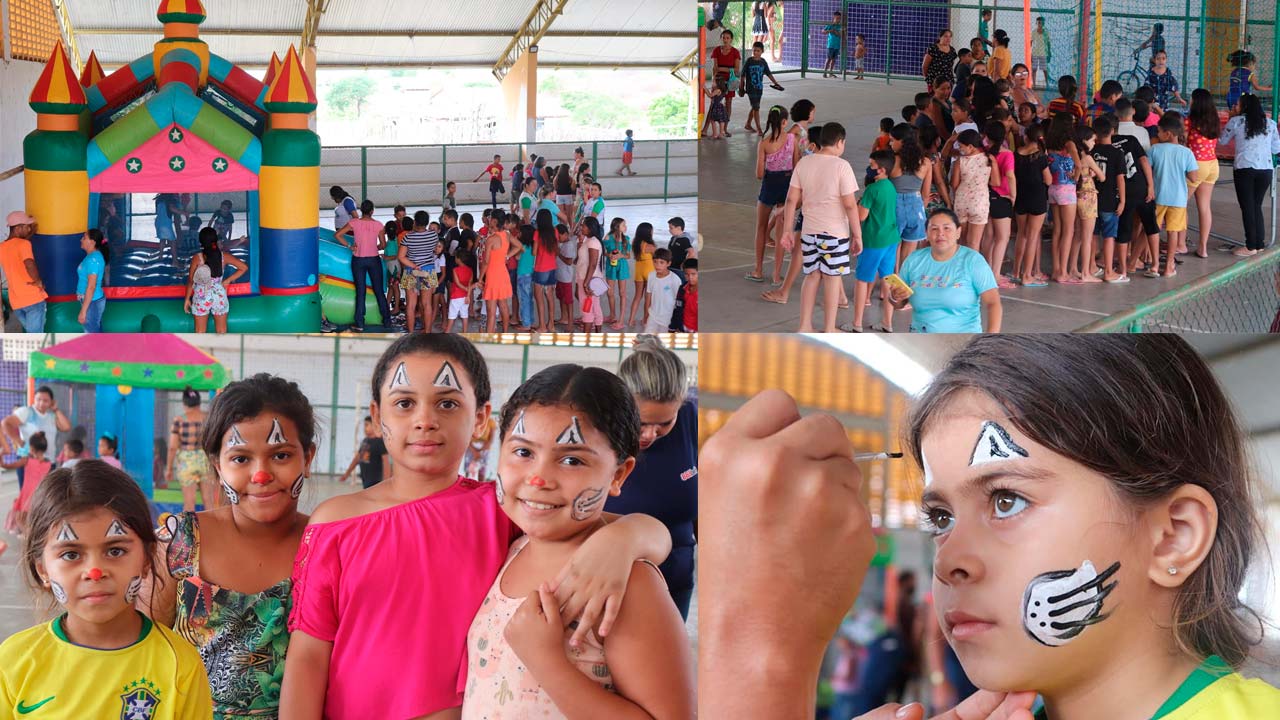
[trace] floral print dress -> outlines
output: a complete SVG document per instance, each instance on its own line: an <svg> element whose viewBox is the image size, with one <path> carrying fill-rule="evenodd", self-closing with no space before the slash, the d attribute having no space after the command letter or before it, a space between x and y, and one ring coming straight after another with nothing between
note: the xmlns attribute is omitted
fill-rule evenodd
<svg viewBox="0 0 1280 720"><path fill-rule="evenodd" d="M207 671L212 694L215 720L246 718L273 719L278 716L285 655L289 641L287 627L292 581L288 578L260 593L247 594L220 587L199 578L200 534L196 513L185 512L167 517L159 534L161 540L168 543L167 563L170 574L177 582L177 612L174 630L198 649Z"/></svg>

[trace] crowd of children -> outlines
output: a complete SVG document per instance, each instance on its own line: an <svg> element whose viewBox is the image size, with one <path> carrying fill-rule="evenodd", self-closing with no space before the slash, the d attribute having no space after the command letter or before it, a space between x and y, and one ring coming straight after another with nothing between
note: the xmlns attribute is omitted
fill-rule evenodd
<svg viewBox="0 0 1280 720"><path fill-rule="evenodd" d="M853 330L860 330L863 306L870 303L870 283L895 273L910 253L922 249L925 214L947 206L958 216L962 245L983 254L1000 289L1044 287L1048 284L1129 283L1132 276L1172 278L1190 250L1206 258L1212 220L1209 198L1219 175L1217 146L1232 143L1263 159L1255 172L1247 159L1234 170L1270 178L1266 157L1280 151L1275 123L1264 116L1252 89L1259 88L1254 57L1246 52L1232 53L1231 122L1223 125L1212 93L1197 88L1185 102L1174 83L1158 79L1127 97L1117 80L1104 81L1089 107L1077 101L1077 79L1067 74L1058 79L1058 97L1043 105L1029 87L1027 66L994 59L1002 78L993 81L984 65L973 60L986 43L976 38L973 49L956 53L956 69L929 67L930 87L902 110L902 123L885 117L870 153L865 183L890 182L898 193L894 203L865 188L859 215L864 250L853 261L857 276ZM774 105L761 136L756 171L762 182L757 215L756 268L746 279L762 282L766 248L775 247L774 289L762 294L765 300L785 304L801 265L801 244L779 242L790 231L799 231L811 190L805 190L794 228L783 226L783 212L799 161L822 150L813 102L801 99L789 109ZM1217 249L1248 258L1262 249L1260 221L1244 248L1225 243ZM1188 243L1187 206L1194 201L1198 210L1198 236ZM1259 214L1260 192L1256 198L1239 200L1246 219ZM889 292L881 285L886 308L880 330L892 332ZM1049 260L1041 260L1041 231L1051 225ZM996 30L995 53L1008 56L1006 33ZM1161 105L1160 100L1190 104L1185 115ZM843 281L839 291L839 308L849 307ZM784 280L781 269L788 250L793 260ZM1153 67L1164 68L1162 50L1153 56ZM892 234L894 252L885 252Z"/></svg>
<svg viewBox="0 0 1280 720"><path fill-rule="evenodd" d="M403 205L394 206L394 218L383 224L371 220L376 206L367 199L353 218L354 204L341 187L332 188L338 242L353 233L353 267L357 288L355 331L363 331L365 275L388 327L405 331L469 331L474 316L484 331L553 332L558 328L597 331L696 332L698 299L697 247L680 216L667 221L670 238L665 248L657 247L651 223L639 223L631 237L624 219L609 216L602 188L579 146L571 163L556 164L534 154L506 175L500 154L480 174L489 176L492 207L482 210L478 225L472 212L457 212L456 183L448 182L438 218L421 209L410 216ZM633 144L629 130L619 174L632 174ZM505 179L511 182L510 205L498 208L498 195L506 192ZM360 228L367 217L370 221L361 245ZM385 292L381 284L384 267L388 281ZM633 284L633 297L628 305L628 286ZM338 329L326 321L326 331Z"/></svg>
<svg viewBox="0 0 1280 720"><path fill-rule="evenodd" d="M458 716L493 717L494 707L518 717L693 717L693 655L681 618L656 566L672 548L667 527L650 515L605 515L605 498L618 496L636 464L642 439L641 409L623 379L604 370L559 364L532 375L505 401L498 432L502 446L497 482L475 482L457 474L469 440L492 420L487 361L469 340L453 334L410 334L389 345L373 370L369 426L378 428L390 469L366 489L327 500L308 518L297 507L316 454L319 428L313 406L296 383L265 373L228 384L213 402L199 439L229 503L212 510L165 516L157 531L146 497L128 474L102 460L81 460L33 479L34 461L49 469L37 434L28 463L22 573L55 617L0 643L0 716L25 715L46 704L55 716L143 718L158 720L246 717L320 718Z"/></svg>

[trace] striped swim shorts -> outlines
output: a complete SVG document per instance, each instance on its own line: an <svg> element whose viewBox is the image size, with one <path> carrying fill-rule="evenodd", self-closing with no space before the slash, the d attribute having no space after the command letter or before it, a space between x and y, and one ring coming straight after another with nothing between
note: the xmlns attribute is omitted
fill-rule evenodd
<svg viewBox="0 0 1280 720"><path fill-rule="evenodd" d="M848 238L837 238L824 234L812 235L804 234L802 240L803 272L807 275L815 271L820 271L824 274L838 276L850 274L850 244Z"/></svg>

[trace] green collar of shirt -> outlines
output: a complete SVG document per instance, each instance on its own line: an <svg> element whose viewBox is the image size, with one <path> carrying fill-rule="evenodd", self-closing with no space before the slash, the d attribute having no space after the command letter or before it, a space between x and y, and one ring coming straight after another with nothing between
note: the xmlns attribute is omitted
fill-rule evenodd
<svg viewBox="0 0 1280 720"><path fill-rule="evenodd" d="M1219 656L1214 655L1209 657L1189 675L1163 704L1156 711L1150 720L1159 720L1171 714L1219 679L1234 672ZM1048 720L1048 715L1043 707L1035 715L1036 720Z"/></svg>
<svg viewBox="0 0 1280 720"><path fill-rule="evenodd" d="M69 644L79 647L85 647L70 641L66 633L64 624L67 614L63 614L52 621L52 630L57 638ZM139 614L142 620L142 626L138 639L133 643L125 647L131 647L140 643L148 636L153 626L151 619L140 613ZM87 648L90 649L99 649L97 648Z"/></svg>

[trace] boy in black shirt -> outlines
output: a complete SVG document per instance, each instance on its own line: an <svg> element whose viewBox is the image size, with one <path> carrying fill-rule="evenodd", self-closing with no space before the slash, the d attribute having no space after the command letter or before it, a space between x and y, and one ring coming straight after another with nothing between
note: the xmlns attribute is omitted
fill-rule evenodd
<svg viewBox="0 0 1280 720"><path fill-rule="evenodd" d="M387 451L383 439L375 433L374 425L370 416L364 416L364 429L365 437L362 441L349 466L338 482L345 482L357 464L359 464L362 484L365 489L369 488L387 478L390 473L390 464L387 457Z"/></svg>
<svg viewBox="0 0 1280 720"><path fill-rule="evenodd" d="M1126 203L1126 182L1121 180L1126 172L1125 154L1112 144L1113 124L1106 115L1094 119L1093 128L1096 134L1096 142L1091 154L1104 176L1098 184L1098 235L1103 238L1103 280L1110 283L1124 283L1129 281L1125 271L1128 259L1128 242L1120 244L1119 262L1120 272L1114 272L1113 259L1120 216Z"/></svg>
<svg viewBox="0 0 1280 720"><path fill-rule="evenodd" d="M763 59L764 45L761 41L753 44L752 56L743 63L739 89L740 94L744 93L748 96L750 104L750 112L744 130L753 131L752 123L754 119L754 131L763 137L764 133L760 120L760 105L764 86L763 81L765 76L769 77L772 87L778 90L783 89L772 74L767 61Z"/></svg>
<svg viewBox="0 0 1280 720"><path fill-rule="evenodd" d="M693 246L692 238L685 231L685 221L679 216L669 219L668 225L671 236L668 246L672 256L671 269L680 277L682 284L686 279L682 269L687 258L697 258L697 253Z"/></svg>
<svg viewBox="0 0 1280 720"><path fill-rule="evenodd" d="M1118 214L1119 218L1116 241L1122 248L1121 253L1127 253L1127 248L1123 245L1131 242L1136 232L1142 231L1147 237L1140 247L1146 247L1151 241L1150 236L1158 236L1159 228L1155 215L1154 192L1151 164L1137 137L1113 134L1110 143L1123 154L1125 174L1125 205ZM1128 262L1127 266L1120 266L1125 276L1137 272L1140 250ZM1134 111L1132 107L1119 109L1121 122L1132 120ZM1159 259L1150 257L1146 262L1154 264ZM1140 226L1135 228L1135 216Z"/></svg>

